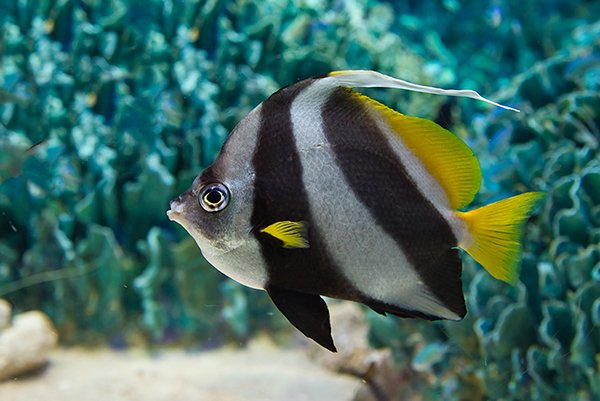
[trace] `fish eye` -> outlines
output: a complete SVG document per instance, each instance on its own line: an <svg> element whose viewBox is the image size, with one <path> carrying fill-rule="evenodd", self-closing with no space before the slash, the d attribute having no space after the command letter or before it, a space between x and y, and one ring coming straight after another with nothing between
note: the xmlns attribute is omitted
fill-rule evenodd
<svg viewBox="0 0 600 401"><path fill-rule="evenodd" d="M203 209L208 212L217 212L222 210L228 205L229 201L229 192L226 186L220 183L214 183L206 186L200 191L199 198L199 202Z"/></svg>

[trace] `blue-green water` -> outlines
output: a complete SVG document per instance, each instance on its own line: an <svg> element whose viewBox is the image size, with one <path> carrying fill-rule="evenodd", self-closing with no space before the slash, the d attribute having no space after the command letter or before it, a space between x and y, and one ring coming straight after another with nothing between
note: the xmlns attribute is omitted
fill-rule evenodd
<svg viewBox="0 0 600 401"><path fill-rule="evenodd" d="M472 147L481 163L485 179L476 203L482 204L531 189L547 192L546 199L526 228L520 281L513 287L494 280L465 256L463 279L469 313L464 321L436 323L380 317L367 311L372 347L391 347L399 371L410 371L418 363L413 386L426 399L475 400L600 400L600 1L408 1L156 1L126 0L35 1L0 0L0 296L10 301L17 310L42 309L57 326L63 344L107 343L118 348L141 343L174 343L201 348L244 343L260 332L267 332L285 347L292 329L262 292L250 290L224 278L203 260L193 240L165 216L169 200L186 189L197 174L212 161L228 133L243 116L281 86L339 69L370 69L428 85L474 89L488 97L521 109L520 115L475 102L394 91L373 92L379 100L406 114L441 120Z"/></svg>

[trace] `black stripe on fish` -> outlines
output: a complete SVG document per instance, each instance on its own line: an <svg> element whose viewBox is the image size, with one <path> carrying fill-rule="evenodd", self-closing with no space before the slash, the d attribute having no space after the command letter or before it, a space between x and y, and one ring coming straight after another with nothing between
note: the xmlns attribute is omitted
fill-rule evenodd
<svg viewBox="0 0 600 401"><path fill-rule="evenodd" d="M260 245L262 254L267 266L268 286L288 289L311 294L318 294L355 300L357 291L351 283L346 279L322 245L323 241L312 223L308 199L302 178L302 167L295 143L290 111L292 102L299 93L314 81L306 80L282 89L263 102L257 142L252 161L255 172L254 193L254 202L251 223L255 228L253 232ZM278 221L304 221L307 227L309 248L297 249L282 248L280 241L259 230Z"/></svg>
<svg viewBox="0 0 600 401"><path fill-rule="evenodd" d="M436 209L421 193L408 174L398 155L393 151L386 138L371 117L362 101L349 90L344 88L335 89L322 107L322 114L324 131L346 180L357 197L375 219L374 223L383 228L386 233L392 237L405 254L413 267L434 296L440 300L446 308L462 317L466 312L462 291L461 272L461 265L455 254L458 251L447 252L457 245L457 240L448 224ZM398 311L401 316L405 311Z"/></svg>

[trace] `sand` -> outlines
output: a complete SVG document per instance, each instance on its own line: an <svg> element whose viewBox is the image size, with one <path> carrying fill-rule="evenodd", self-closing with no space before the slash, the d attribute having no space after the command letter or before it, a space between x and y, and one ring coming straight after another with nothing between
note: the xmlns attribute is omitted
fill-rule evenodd
<svg viewBox="0 0 600 401"><path fill-rule="evenodd" d="M243 350L224 349L204 352L187 352L176 350L168 350L150 354L144 351L133 351L117 352L112 350L58 349L51 353L50 364L44 371L29 377L0 382L0 401L189 401L305 401L351 401L361 383L354 378L334 374L311 362L302 350L281 350L267 344L256 343Z"/></svg>

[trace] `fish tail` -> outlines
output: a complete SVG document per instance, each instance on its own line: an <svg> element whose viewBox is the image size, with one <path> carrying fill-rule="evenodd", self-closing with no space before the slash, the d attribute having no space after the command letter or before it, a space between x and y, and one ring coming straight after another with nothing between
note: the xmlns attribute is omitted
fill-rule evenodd
<svg viewBox="0 0 600 401"><path fill-rule="evenodd" d="M537 202L545 195L539 192L528 192L484 206L478 209L466 212L456 212L465 223L469 234L458 244L489 272L495 278L512 284L517 280L519 263L522 251L521 243L522 229L525 222L532 213Z"/></svg>

